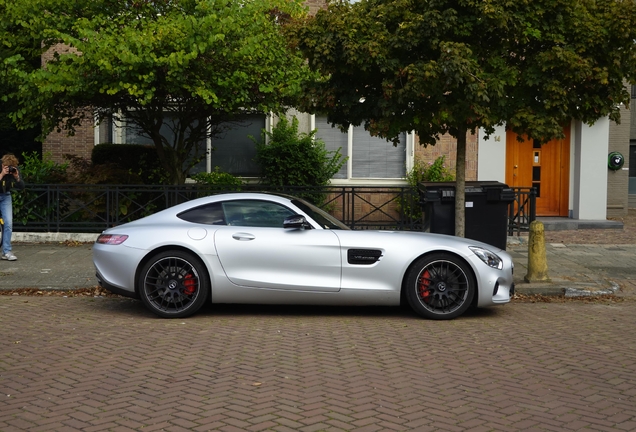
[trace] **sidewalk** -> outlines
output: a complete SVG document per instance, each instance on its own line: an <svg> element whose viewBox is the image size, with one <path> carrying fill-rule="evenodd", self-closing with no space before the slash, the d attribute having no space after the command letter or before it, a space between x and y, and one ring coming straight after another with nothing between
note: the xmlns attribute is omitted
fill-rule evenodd
<svg viewBox="0 0 636 432"><path fill-rule="evenodd" d="M19 260L14 261L0 260L0 290L8 290L26 288L35 288L45 290L66 290L98 286L92 261L92 243L78 243L73 241L49 243L24 243L13 241L13 251Z"/></svg>
<svg viewBox="0 0 636 432"><path fill-rule="evenodd" d="M512 244L508 243L507 252L512 255L515 266L515 275L516 291L521 294L563 295L567 297L609 295L636 297L636 245L590 244L578 244L546 243L546 257L550 281L530 283L526 283L523 279L528 272L528 247L526 242L522 243L517 242Z"/></svg>
<svg viewBox="0 0 636 432"><path fill-rule="evenodd" d="M515 265L516 292L520 294L562 295L569 296L610 295L636 296L636 244L578 244L546 243L549 282L527 283L522 280L527 273L528 253L527 240L522 237L509 237L507 251L512 255ZM18 257L17 261L0 261L0 290L31 288L46 290L67 290L81 288L93 288L97 286L92 259L92 243L97 235L87 234L41 234L15 233L13 251Z"/></svg>

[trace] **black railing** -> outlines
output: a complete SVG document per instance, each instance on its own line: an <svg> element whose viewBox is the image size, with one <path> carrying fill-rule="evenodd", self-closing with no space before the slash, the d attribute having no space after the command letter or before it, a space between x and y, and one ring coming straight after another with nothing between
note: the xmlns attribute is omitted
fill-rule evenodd
<svg viewBox="0 0 636 432"><path fill-rule="evenodd" d="M532 187L511 187L514 193L515 198L508 208L508 235L511 236L515 234L515 232L518 237L522 231L524 232L529 230L530 223L536 219L536 188Z"/></svg>
<svg viewBox="0 0 636 432"><path fill-rule="evenodd" d="M180 203L204 196L231 191L203 185L160 186L97 185L30 185L14 203L14 231L57 232L100 232L105 229L135 220ZM318 188L301 188L287 187L277 191L308 198L320 197L324 208L353 229L380 229L413 230L421 229L421 215L409 216L404 204L417 202L417 192L408 187L367 187L329 186ZM261 186L243 186L242 191L269 191Z"/></svg>
<svg viewBox="0 0 636 432"><path fill-rule="evenodd" d="M189 184L178 186L144 185L140 186L118 185L30 185L16 196L14 202L14 231L53 232L82 232L97 233L111 227L135 220L177 204L208 195L231 191L203 185ZM278 191L302 197L320 199L323 208L353 229L423 230L418 190L408 187L398 187L328 186L313 188L288 187ZM527 229L530 221L534 219L534 193L522 188L515 188L515 202L511 204L508 225L509 235ZM269 191L261 185L243 186L242 191Z"/></svg>

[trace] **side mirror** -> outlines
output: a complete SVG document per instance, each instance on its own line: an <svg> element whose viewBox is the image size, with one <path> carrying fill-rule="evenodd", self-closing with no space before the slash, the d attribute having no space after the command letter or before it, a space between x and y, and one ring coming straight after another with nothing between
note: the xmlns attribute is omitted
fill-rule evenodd
<svg viewBox="0 0 636 432"><path fill-rule="evenodd" d="M290 229L300 229L311 228L311 225L307 221L305 217L301 215L293 215L286 218L283 223L283 228Z"/></svg>

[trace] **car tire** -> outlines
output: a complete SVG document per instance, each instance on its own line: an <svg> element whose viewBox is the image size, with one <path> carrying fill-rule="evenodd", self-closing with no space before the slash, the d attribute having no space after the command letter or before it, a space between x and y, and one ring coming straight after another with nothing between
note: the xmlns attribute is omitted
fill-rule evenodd
<svg viewBox="0 0 636 432"><path fill-rule="evenodd" d="M148 260L139 273L138 287L139 295L142 301L149 310L161 317L168 318L181 318L193 315L201 308L208 298L210 290L210 283L204 266L196 256L184 251L173 250L159 253Z"/></svg>
<svg viewBox="0 0 636 432"><path fill-rule="evenodd" d="M417 314L428 319L443 320L453 319L463 314L470 306L476 291L475 279L471 270L467 264L457 256L446 253L435 253L420 258L415 261L408 271L405 281L406 297L410 306Z"/></svg>

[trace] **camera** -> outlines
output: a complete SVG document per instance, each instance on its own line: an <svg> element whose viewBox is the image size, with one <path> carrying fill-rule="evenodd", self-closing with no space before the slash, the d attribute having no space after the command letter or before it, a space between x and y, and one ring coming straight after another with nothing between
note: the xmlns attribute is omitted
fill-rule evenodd
<svg viewBox="0 0 636 432"><path fill-rule="evenodd" d="M13 166L9 166L8 171L9 174L13 174L17 173L17 168Z"/></svg>

